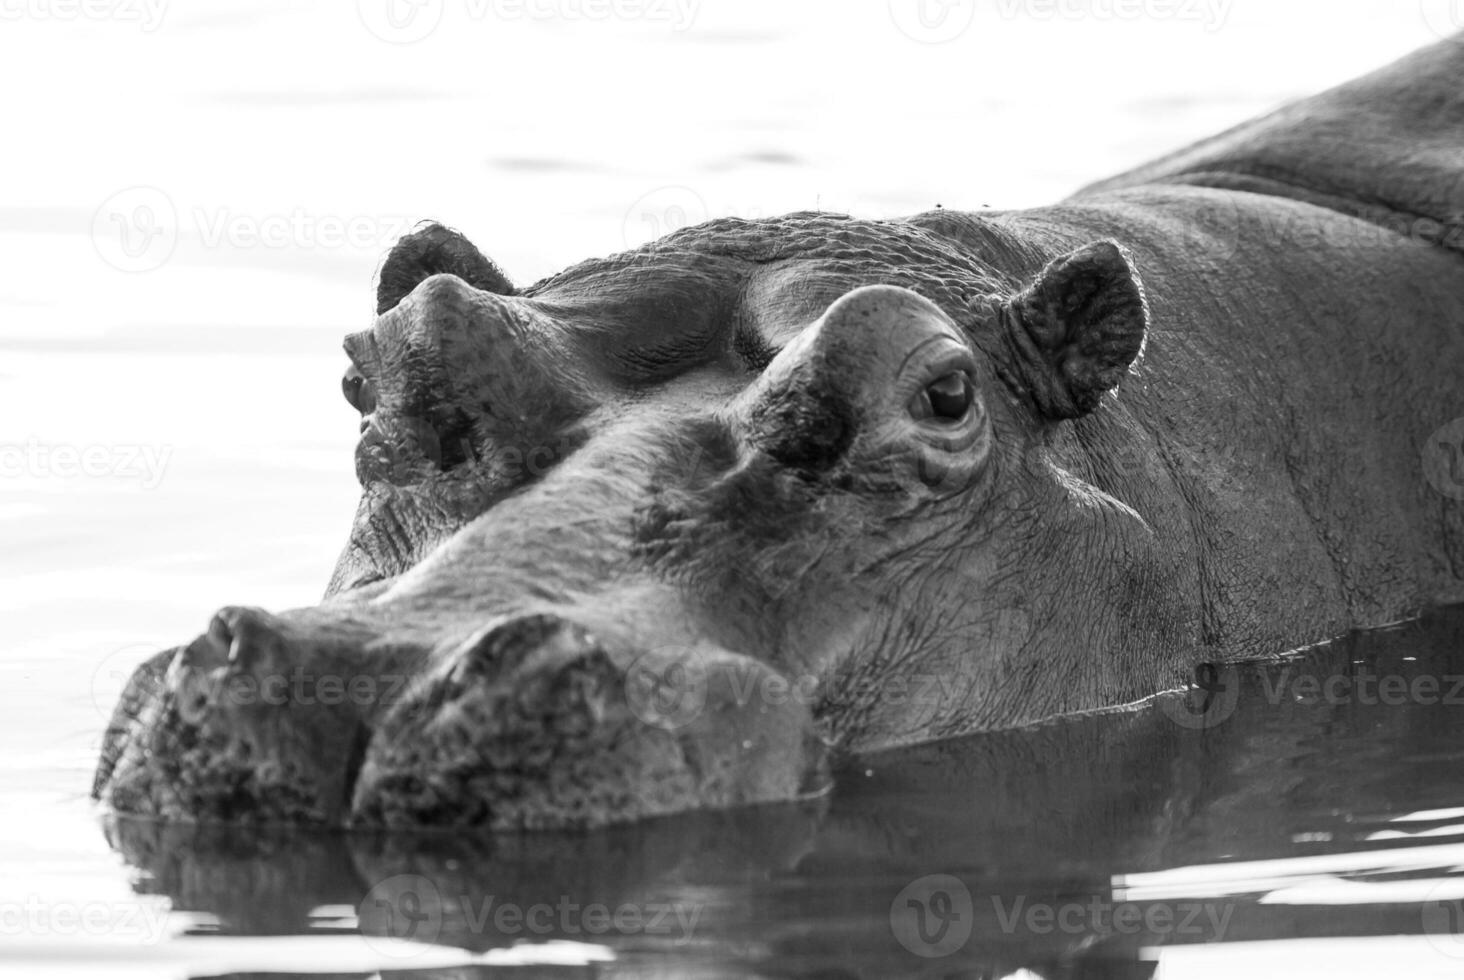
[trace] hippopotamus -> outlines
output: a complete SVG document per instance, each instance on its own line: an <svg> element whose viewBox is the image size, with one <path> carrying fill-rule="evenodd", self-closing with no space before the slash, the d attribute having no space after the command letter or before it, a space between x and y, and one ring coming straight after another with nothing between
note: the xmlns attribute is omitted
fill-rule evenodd
<svg viewBox="0 0 1464 980"><path fill-rule="evenodd" d="M885 221L807 212L760 220L719 218L518 288L466 238L437 223L420 227L393 247L379 271L375 322L346 340L345 398L360 415L358 513L323 602L283 612L225 606L198 636L140 665L109 725L94 792L115 811L174 820L505 829L580 827L819 795L863 754L1134 702L1182 683L1198 665L1269 655L1464 599L1464 482L1439 479L1439 434L1464 413L1464 235L1464 46L1457 39L1043 208L965 212L945 208Z"/></svg>

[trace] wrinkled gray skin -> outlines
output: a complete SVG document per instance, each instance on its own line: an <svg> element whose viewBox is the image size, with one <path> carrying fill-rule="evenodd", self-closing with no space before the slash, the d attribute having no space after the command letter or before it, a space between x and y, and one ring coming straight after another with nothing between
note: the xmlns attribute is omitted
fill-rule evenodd
<svg viewBox="0 0 1464 980"><path fill-rule="evenodd" d="M1464 413L1464 261L1451 234L1418 231L1420 218L1449 223L1464 209L1464 45L1451 43L1046 209L866 221L825 214L707 222L630 253L584 263L519 292L458 236L433 225L401 242L383 266L375 325L349 338L348 398L365 413L357 466L365 494L325 602L280 614L226 607L198 638L143 665L118 708L98 775L97 794L117 810L175 818L511 828L587 824L795 797L825 788L832 758L1134 700L1181 680L1198 660L1268 654L1464 597L1464 507L1426 481L1420 460L1431 432Z"/></svg>

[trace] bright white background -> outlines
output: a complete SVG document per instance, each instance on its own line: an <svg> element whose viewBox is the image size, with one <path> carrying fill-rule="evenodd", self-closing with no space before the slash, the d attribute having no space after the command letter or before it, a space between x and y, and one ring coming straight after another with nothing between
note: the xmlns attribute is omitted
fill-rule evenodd
<svg viewBox="0 0 1464 980"><path fill-rule="evenodd" d="M822 0L338 0L0 0L0 623L0 900L126 900L127 887L84 799L99 732L128 665L199 631L218 604L302 605L317 598L351 520L355 418L339 395L340 337L370 323L373 268L397 234L425 216L459 226L520 283L714 214L755 216L814 207L882 217L933 207L1029 206L1391 60L1455 27L1454 0ZM27 940L59 948L73 938L45 931Z"/></svg>

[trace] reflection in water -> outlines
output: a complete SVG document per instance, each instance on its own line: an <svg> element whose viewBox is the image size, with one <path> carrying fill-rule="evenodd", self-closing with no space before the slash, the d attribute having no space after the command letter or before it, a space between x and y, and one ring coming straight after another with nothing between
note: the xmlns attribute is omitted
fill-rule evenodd
<svg viewBox="0 0 1464 980"><path fill-rule="evenodd" d="M507 966L490 955L450 969L393 958L391 976L700 976L877 977L924 976L1147 977L1173 957L1269 950L1269 940L1411 936L1407 950L1445 973L1463 957L1464 843L1464 606L1416 622L1352 636L1269 663L1219 670L1190 692L1162 696L1143 705L850 761L832 798L813 804L694 815L584 834L381 836L111 822L110 841L143 874L139 890L168 896L176 909L210 915L209 938L358 933L377 943L428 943L482 953L512 947L579 966Z"/></svg>

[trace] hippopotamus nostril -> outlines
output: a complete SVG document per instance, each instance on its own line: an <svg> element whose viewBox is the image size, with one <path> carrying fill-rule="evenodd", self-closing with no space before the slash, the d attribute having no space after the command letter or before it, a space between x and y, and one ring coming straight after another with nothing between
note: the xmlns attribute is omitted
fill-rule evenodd
<svg viewBox="0 0 1464 980"><path fill-rule="evenodd" d="M186 724L197 725L202 723L211 700L211 685L204 672L187 664L181 652L174 660L167 674L166 683L169 690L173 692L174 702L178 715Z"/></svg>
<svg viewBox="0 0 1464 980"><path fill-rule="evenodd" d="M447 408L439 406L428 414L428 425L432 432L433 452L430 457L440 470L450 470L476 457L473 442L473 425L471 417L460 407Z"/></svg>
<svg viewBox="0 0 1464 980"><path fill-rule="evenodd" d="M476 633L460 646L451 656L452 665L446 679L450 688L458 692L472 683L495 683L519 671L533 655L560 647L588 647L594 644L593 639L579 627L551 614L540 613L519 616L495 622Z"/></svg>
<svg viewBox="0 0 1464 980"><path fill-rule="evenodd" d="M229 607L219 611L211 620L207 630L176 655L168 670L168 679L180 717L188 724L200 724L211 707L217 706L225 684L232 678L248 673L257 681L284 669L284 641L278 630L271 625L268 615L259 610L243 607Z"/></svg>
<svg viewBox="0 0 1464 980"><path fill-rule="evenodd" d="M218 615L211 620L205 633L199 636L182 651L180 655L183 666L193 669L211 670L224 666L231 658L232 634L228 626Z"/></svg>
<svg viewBox="0 0 1464 980"><path fill-rule="evenodd" d="M212 651L224 651L223 662L215 664L221 678L250 674L256 682L282 674L288 669L286 641L275 619L261 610L249 607L226 607L215 615L206 634L198 639L195 644L206 642Z"/></svg>
<svg viewBox="0 0 1464 980"><path fill-rule="evenodd" d="M466 457L461 443L445 453L439 430L428 420L410 415L398 415L385 419L378 413L364 420L355 460L358 479L365 485L373 482L384 481L399 484L414 482L423 478L426 466L445 471Z"/></svg>
<svg viewBox="0 0 1464 980"><path fill-rule="evenodd" d="M214 703L221 677L230 659L230 637L226 626L215 616L207 631L177 653L169 667L166 681L168 689L173 692L177 711L185 723L197 725L201 723L210 705Z"/></svg>

